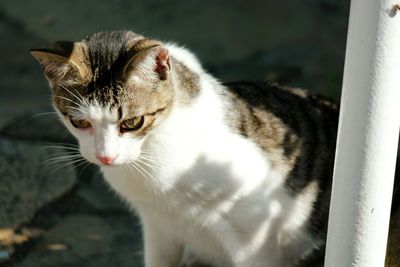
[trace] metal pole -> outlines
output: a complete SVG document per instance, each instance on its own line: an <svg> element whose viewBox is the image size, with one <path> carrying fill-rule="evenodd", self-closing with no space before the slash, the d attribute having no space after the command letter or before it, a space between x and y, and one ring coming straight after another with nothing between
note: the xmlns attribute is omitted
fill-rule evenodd
<svg viewBox="0 0 400 267"><path fill-rule="evenodd" d="M329 221L325 263L325 267L365 266L378 267L384 265L396 158L400 120L400 9L396 5L400 3L393 0L352 0L351 4L344 74L339 127Z"/></svg>

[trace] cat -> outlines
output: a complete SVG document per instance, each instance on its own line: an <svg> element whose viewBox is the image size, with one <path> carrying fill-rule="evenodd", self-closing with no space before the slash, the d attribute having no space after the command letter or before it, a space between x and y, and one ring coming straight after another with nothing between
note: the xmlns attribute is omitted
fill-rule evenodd
<svg viewBox="0 0 400 267"><path fill-rule="evenodd" d="M194 255L199 261L216 266L254 267L277 266L322 266L324 253L338 118L338 105L332 101L301 89L285 87L266 82L220 82L205 71L195 56L188 50L171 43L166 43L128 31L97 32L78 42L58 42L45 48L30 50L40 64L53 92L53 103L60 119L79 142L81 154L88 161L99 165L106 181L138 215L143 226L145 267L176 266L184 265L187 255Z"/></svg>

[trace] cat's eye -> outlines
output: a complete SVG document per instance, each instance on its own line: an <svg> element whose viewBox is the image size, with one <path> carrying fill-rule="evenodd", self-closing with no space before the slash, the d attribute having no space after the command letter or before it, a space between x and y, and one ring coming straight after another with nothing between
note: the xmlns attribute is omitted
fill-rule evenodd
<svg viewBox="0 0 400 267"><path fill-rule="evenodd" d="M138 116L140 117L135 117L124 121L122 122L120 128L121 128L121 132L134 131L138 130L143 126L144 122L144 116Z"/></svg>
<svg viewBox="0 0 400 267"><path fill-rule="evenodd" d="M70 116L70 121L72 125L76 128L81 129L87 129L91 127L92 126L90 122L88 120L82 119L75 119L71 117Z"/></svg>

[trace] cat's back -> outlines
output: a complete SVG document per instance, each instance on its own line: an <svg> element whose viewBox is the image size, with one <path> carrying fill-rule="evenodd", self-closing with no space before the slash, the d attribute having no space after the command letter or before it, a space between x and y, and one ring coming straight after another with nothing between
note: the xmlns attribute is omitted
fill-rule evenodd
<svg viewBox="0 0 400 267"><path fill-rule="evenodd" d="M277 168L285 170L288 175L286 184L294 192L299 192L310 182L316 180L323 189L330 187L333 168L339 110L338 104L327 98L303 89L286 87L267 82L241 82L224 82L226 97L230 103L230 109L227 113L228 122L233 129L242 135L252 140L266 152Z"/></svg>
<svg viewBox="0 0 400 267"><path fill-rule="evenodd" d="M243 135L252 138L259 136L258 141L265 138L269 140L270 145L261 144L264 149L270 150L274 148L273 145L279 146L283 145L287 155L291 154L289 145L293 148L294 142L300 140L305 144L312 140L315 146L324 144L334 149L338 122L338 104L327 98L303 89L286 87L266 82L242 82L230 82L224 83L226 93L232 110L228 117L232 127Z"/></svg>
<svg viewBox="0 0 400 267"><path fill-rule="evenodd" d="M299 135L302 131L302 124L308 121L313 122L321 120L329 119L330 124L326 126L336 128L338 117L338 104L334 101L321 95L313 93L304 89L281 86L275 83L265 82L256 82L239 81L235 82L225 82L224 84L227 93L241 113L244 114L250 111L262 111L278 118L288 127Z"/></svg>

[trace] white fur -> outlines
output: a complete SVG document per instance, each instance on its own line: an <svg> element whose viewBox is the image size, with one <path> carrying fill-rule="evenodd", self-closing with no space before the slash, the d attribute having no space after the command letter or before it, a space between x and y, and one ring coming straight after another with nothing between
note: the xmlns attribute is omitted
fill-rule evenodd
<svg viewBox="0 0 400 267"><path fill-rule="evenodd" d="M87 110L86 117L93 124L93 129L84 132L74 129L67 121L63 121L79 140L82 153L89 161L100 164L94 154L99 153L106 156L118 156L113 167L102 166L105 178L112 188L137 211L142 221L145 241L145 261L147 267L178 266L184 248L218 266L254 267L259 266L290 266L291 260L283 254L284 246L293 242L296 246L289 246L291 256L298 257L312 246L313 240L304 233L304 225L310 214L311 207L315 199L315 189L313 185L297 198L290 197L282 188L286 174L274 169L266 154L255 143L233 132L227 125L224 119L226 109L215 85L219 83L203 72L196 58L190 52L169 44L170 54L200 75L201 92L195 103L188 105L175 105L167 118L144 139L136 140L130 136L118 136L116 114L112 114L107 107L92 104Z"/></svg>
<svg viewBox="0 0 400 267"><path fill-rule="evenodd" d="M200 74L204 72L196 56L193 54L188 50L184 48L180 47L173 43L169 43L165 46L167 46L168 50L175 58L181 62L182 62L192 71L198 74Z"/></svg>

